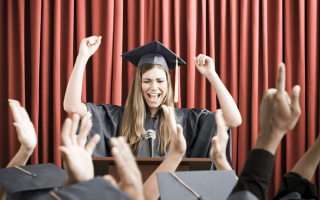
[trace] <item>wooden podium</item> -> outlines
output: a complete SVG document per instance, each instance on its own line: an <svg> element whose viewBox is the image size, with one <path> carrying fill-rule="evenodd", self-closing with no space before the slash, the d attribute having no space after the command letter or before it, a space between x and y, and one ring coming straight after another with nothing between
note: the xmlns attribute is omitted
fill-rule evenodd
<svg viewBox="0 0 320 200"><path fill-rule="evenodd" d="M102 175L108 174L112 175L119 182L119 178L113 157L92 157L94 166L95 176L99 175L104 176ZM176 171L185 171L206 170L210 170L212 162L211 158L183 158ZM141 172L141 173L143 181L144 183L148 178L156 169L162 162L165 158L135 158L138 166Z"/></svg>

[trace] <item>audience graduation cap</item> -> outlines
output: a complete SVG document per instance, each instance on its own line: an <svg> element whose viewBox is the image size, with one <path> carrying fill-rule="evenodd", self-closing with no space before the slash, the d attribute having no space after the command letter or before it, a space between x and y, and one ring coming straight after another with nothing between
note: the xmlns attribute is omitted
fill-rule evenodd
<svg viewBox="0 0 320 200"><path fill-rule="evenodd" d="M176 69L175 80L175 93L174 102L177 103L178 99L178 72L177 70L178 66L182 65L186 65L186 62L184 61L175 54L161 43L157 41L153 41L149 43L132 50L121 55L122 57L126 59L130 62L137 67L138 67L144 64L156 64L164 66L170 73L170 70L175 68Z"/></svg>
<svg viewBox="0 0 320 200"><path fill-rule="evenodd" d="M125 193L119 189L115 187L109 182L100 176L95 177L95 178L88 181L80 182L61 189L58 191L52 191L48 194L42 197L41 200L80 200L78 199L85 200L93 200L97 199L114 200L134 200Z"/></svg>
<svg viewBox="0 0 320 200"><path fill-rule="evenodd" d="M161 200L181 199L186 200L192 200L203 199L207 200L226 199L230 194L237 181L235 172L232 170L219 170L217 171L199 171L177 172L173 173L169 172L157 173L158 184L160 193Z"/></svg>
<svg viewBox="0 0 320 200"><path fill-rule="evenodd" d="M0 183L6 190L6 200L11 200L22 199L24 200L35 199L59 187L63 186L64 182L66 178L66 171L51 163L47 163L45 164L19 166L7 168L0 169Z"/></svg>

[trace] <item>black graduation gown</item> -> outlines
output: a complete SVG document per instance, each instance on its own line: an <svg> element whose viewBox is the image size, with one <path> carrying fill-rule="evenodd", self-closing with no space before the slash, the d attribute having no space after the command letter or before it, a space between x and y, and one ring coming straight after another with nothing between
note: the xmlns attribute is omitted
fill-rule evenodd
<svg viewBox="0 0 320 200"><path fill-rule="evenodd" d="M183 128L183 132L187 145L187 149L185 157L204 158L210 157L211 142L211 138L217 134L217 128L215 118L215 112L211 112L205 109L197 109L175 108L175 112L177 117L178 122ZM125 108L115 105L102 104L96 105L92 103L85 103L88 109L92 114L92 121L93 125L88 137L88 141L92 138L95 133L100 134L101 138L93 153L93 157L108 157L112 156L109 141L112 137L118 136L118 128ZM157 135L160 115L158 111L155 119L151 119L151 112L146 108L146 117L144 125L144 130L153 129ZM149 157L147 141L143 139L140 151L134 156L139 157ZM228 161L232 167L231 158L231 136L229 140L226 153ZM156 157L167 157L168 153L164 156L160 156L157 152L158 142L156 138L154 146L154 153ZM229 137L231 132L229 129Z"/></svg>

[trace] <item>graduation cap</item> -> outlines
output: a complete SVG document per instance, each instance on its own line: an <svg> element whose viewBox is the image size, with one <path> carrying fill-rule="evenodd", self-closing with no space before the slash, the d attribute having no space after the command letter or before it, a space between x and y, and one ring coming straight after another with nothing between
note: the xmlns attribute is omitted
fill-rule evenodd
<svg viewBox="0 0 320 200"><path fill-rule="evenodd" d="M101 177L102 176L98 176L88 181L80 182L69 186L59 190L60 191L53 191L48 194L44 196L42 196L41 200L80 200L78 199L87 200L97 199L128 200L132 200L132 198L130 197L125 193L119 189L115 187L109 182Z"/></svg>
<svg viewBox="0 0 320 200"><path fill-rule="evenodd" d="M157 41L153 41L149 43L132 50L121 55L122 57L126 59L130 62L137 67L141 66L143 64L156 64L161 65L168 69L169 73L171 69L176 69L175 78L175 91L174 102L177 103L178 101L178 72L177 70L178 66L182 65L186 65L186 62L184 61L175 54L161 43Z"/></svg>
<svg viewBox="0 0 320 200"><path fill-rule="evenodd" d="M208 200L221 199L227 199L237 181L235 173L233 170L220 170L218 171L199 171L177 172L174 173L170 172L157 173L157 176L161 200L178 199L189 200L204 199Z"/></svg>
<svg viewBox="0 0 320 200"><path fill-rule="evenodd" d="M6 200L25 199L23 200L34 199L55 189L62 186L66 178L66 171L51 163L45 163L47 164L30 165L22 166L18 166L7 168L0 169L0 184L7 190L6 196Z"/></svg>

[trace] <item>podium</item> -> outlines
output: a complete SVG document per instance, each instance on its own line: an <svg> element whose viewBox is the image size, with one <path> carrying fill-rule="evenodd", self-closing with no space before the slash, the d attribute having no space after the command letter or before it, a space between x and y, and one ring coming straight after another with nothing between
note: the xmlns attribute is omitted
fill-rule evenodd
<svg viewBox="0 0 320 200"><path fill-rule="evenodd" d="M100 175L102 176L108 174L112 175L117 181L119 181L119 177L113 157L94 157L92 158L94 166L95 176ZM176 171L185 171L206 170L210 170L211 168L212 162L211 158L183 158L178 167ZM143 183L147 180L149 176L153 173L162 162L165 158L135 158L136 161L139 168L141 172Z"/></svg>

